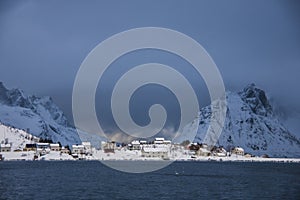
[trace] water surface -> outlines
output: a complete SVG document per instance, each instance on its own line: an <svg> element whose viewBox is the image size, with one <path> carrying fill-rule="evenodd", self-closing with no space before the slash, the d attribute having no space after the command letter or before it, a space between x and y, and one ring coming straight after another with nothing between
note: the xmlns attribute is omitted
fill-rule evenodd
<svg viewBox="0 0 300 200"><path fill-rule="evenodd" d="M294 163L250 163L228 162L176 162L161 170L149 173L137 174L125 173L111 169L97 161L64 161L10 162L0 162L0 199L213 199L251 199L255 198L264 199L279 199L283 198L288 199L300 199L300 164Z"/></svg>

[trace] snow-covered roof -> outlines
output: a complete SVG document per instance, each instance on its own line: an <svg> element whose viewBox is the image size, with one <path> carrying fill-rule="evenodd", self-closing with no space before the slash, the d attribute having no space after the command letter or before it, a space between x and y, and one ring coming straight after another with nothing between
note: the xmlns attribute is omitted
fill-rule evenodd
<svg viewBox="0 0 300 200"><path fill-rule="evenodd" d="M49 143L37 143L37 146L49 146Z"/></svg>
<svg viewBox="0 0 300 200"><path fill-rule="evenodd" d="M84 146L82 145L72 145L73 150L74 149L78 148L76 149L84 148Z"/></svg>
<svg viewBox="0 0 300 200"><path fill-rule="evenodd" d="M91 143L89 142L82 142L82 145L87 146L91 146Z"/></svg>
<svg viewBox="0 0 300 200"><path fill-rule="evenodd" d="M0 147L3 148L10 148L11 146L11 144L0 144Z"/></svg>
<svg viewBox="0 0 300 200"><path fill-rule="evenodd" d="M144 140L140 140L141 145L142 144L146 144L148 142Z"/></svg>
<svg viewBox="0 0 300 200"><path fill-rule="evenodd" d="M134 145L139 145L141 143L139 141L135 140L136 141L132 141L131 144Z"/></svg>
<svg viewBox="0 0 300 200"><path fill-rule="evenodd" d="M164 143L169 144L171 144L171 141L169 140L164 140Z"/></svg>
<svg viewBox="0 0 300 200"><path fill-rule="evenodd" d="M59 144L50 144L50 147L59 147Z"/></svg>
<svg viewBox="0 0 300 200"><path fill-rule="evenodd" d="M164 141L164 138L155 138L156 141Z"/></svg>
<svg viewBox="0 0 300 200"><path fill-rule="evenodd" d="M156 144L163 144L163 141L158 140L153 142Z"/></svg>

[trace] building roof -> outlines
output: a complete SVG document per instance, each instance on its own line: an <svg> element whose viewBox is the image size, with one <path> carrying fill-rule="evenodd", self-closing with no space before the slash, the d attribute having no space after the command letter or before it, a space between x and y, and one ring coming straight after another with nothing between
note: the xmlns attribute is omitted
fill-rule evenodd
<svg viewBox="0 0 300 200"><path fill-rule="evenodd" d="M82 145L72 145L73 150L75 148L79 148L77 149L81 148L84 148L84 146Z"/></svg>
<svg viewBox="0 0 300 200"><path fill-rule="evenodd" d="M36 146L36 144L34 143L29 143L31 144L26 144L25 147L30 148L35 148Z"/></svg>
<svg viewBox="0 0 300 200"><path fill-rule="evenodd" d="M156 141L164 141L164 138L155 138Z"/></svg>
<svg viewBox="0 0 300 200"><path fill-rule="evenodd" d="M10 148L11 146L11 144L0 144L0 147L3 148Z"/></svg>
<svg viewBox="0 0 300 200"><path fill-rule="evenodd" d="M46 145L44 146L49 146L49 143L35 143L39 146L41 146Z"/></svg>
<svg viewBox="0 0 300 200"><path fill-rule="evenodd" d="M82 142L82 145L87 146L91 146L91 143L89 142Z"/></svg>
<svg viewBox="0 0 300 200"><path fill-rule="evenodd" d="M59 144L50 144L50 147L59 147Z"/></svg>
<svg viewBox="0 0 300 200"><path fill-rule="evenodd" d="M131 144L134 145L139 145L141 143L139 141L135 140L136 141L132 141Z"/></svg>

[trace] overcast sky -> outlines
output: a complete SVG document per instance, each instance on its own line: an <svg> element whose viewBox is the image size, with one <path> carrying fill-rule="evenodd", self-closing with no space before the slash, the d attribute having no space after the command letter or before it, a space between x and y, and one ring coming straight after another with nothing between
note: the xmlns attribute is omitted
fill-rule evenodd
<svg viewBox="0 0 300 200"><path fill-rule="evenodd" d="M241 89L249 83L255 83L264 90L281 106L286 109L300 112L300 95L299 91L300 79L300 7L298 1L262 1L258 0L250 1L138 1L32 1L24 0L20 1L0 0L0 79L9 88L19 87L29 94L46 95L52 96L57 104L66 112L67 116L71 119L71 96L74 79L82 61L97 44L114 34L133 28L150 26L170 28L181 32L193 38L201 44L211 56L217 65L223 77L226 89L236 91ZM137 55L124 59L118 65L127 66L132 64L152 61L161 62L176 66L188 66L184 62L179 60L178 57L153 51L145 57ZM198 98L203 98L204 106L207 101L207 92L200 77L194 75L193 71L187 70L182 70L195 86L197 82L205 95L198 94ZM106 79L108 88L110 88L114 78L109 73ZM165 94L167 98L172 96L161 91L153 99ZM146 102L150 104L157 100ZM150 92L154 88L148 88ZM136 99L142 98L137 95Z"/></svg>

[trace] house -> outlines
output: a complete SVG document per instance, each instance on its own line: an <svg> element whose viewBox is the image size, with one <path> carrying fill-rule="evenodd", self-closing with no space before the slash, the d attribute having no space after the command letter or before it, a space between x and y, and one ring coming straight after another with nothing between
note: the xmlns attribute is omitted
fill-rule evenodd
<svg viewBox="0 0 300 200"><path fill-rule="evenodd" d="M128 150L132 150L132 144L128 144L127 147Z"/></svg>
<svg viewBox="0 0 300 200"><path fill-rule="evenodd" d="M36 153L42 155L44 155L50 152L50 144L48 143L36 143Z"/></svg>
<svg viewBox="0 0 300 200"><path fill-rule="evenodd" d="M165 140L164 139L163 144L170 145L171 145L171 140Z"/></svg>
<svg viewBox="0 0 300 200"><path fill-rule="evenodd" d="M61 149L59 144L50 144L50 150L53 151L60 151L60 149Z"/></svg>
<svg viewBox="0 0 300 200"><path fill-rule="evenodd" d="M141 145L139 141L135 140L131 142L131 146L130 150L140 150L141 149Z"/></svg>
<svg viewBox="0 0 300 200"><path fill-rule="evenodd" d="M234 147L236 148L232 149L231 154L239 155L243 156L244 154L244 149L240 147Z"/></svg>
<svg viewBox="0 0 300 200"><path fill-rule="evenodd" d="M217 148L213 151L213 155L215 156L222 157L226 157L227 153L227 152L223 147L219 147Z"/></svg>
<svg viewBox="0 0 300 200"><path fill-rule="evenodd" d="M106 142L102 141L101 144L101 149L106 153L114 153L116 148L116 143L114 141L108 142Z"/></svg>
<svg viewBox="0 0 300 200"><path fill-rule="evenodd" d="M36 143L36 148L39 149L50 149L50 144L48 143Z"/></svg>
<svg viewBox="0 0 300 200"><path fill-rule="evenodd" d="M38 141L39 143L40 138L39 138L35 136L34 135L32 140L37 143Z"/></svg>
<svg viewBox="0 0 300 200"><path fill-rule="evenodd" d="M23 151L36 151L36 144L25 144L25 149L24 147Z"/></svg>
<svg viewBox="0 0 300 200"><path fill-rule="evenodd" d="M90 142L82 142L83 147L84 145L84 151L86 152L83 152L87 155L92 155L92 147Z"/></svg>
<svg viewBox="0 0 300 200"><path fill-rule="evenodd" d="M0 152L10 152L11 150L11 144L9 143L7 144L0 144Z"/></svg>
<svg viewBox="0 0 300 200"><path fill-rule="evenodd" d="M60 151L62 152L60 153L66 154L70 154L70 150L68 148L64 147L62 147Z"/></svg>
<svg viewBox="0 0 300 200"><path fill-rule="evenodd" d="M84 154L85 153L85 149L83 145L81 145L75 144L77 145L72 145L72 155L77 154Z"/></svg>
<svg viewBox="0 0 300 200"><path fill-rule="evenodd" d="M164 142L164 138L155 138L154 143L155 144L163 144Z"/></svg>
<svg viewBox="0 0 300 200"><path fill-rule="evenodd" d="M141 140L139 141L141 145L147 144L147 141L143 140Z"/></svg>
<svg viewBox="0 0 300 200"><path fill-rule="evenodd" d="M157 158L168 159L169 156L168 155L169 149L167 145L145 145L142 147L141 154L142 152L142 157L148 157Z"/></svg>

